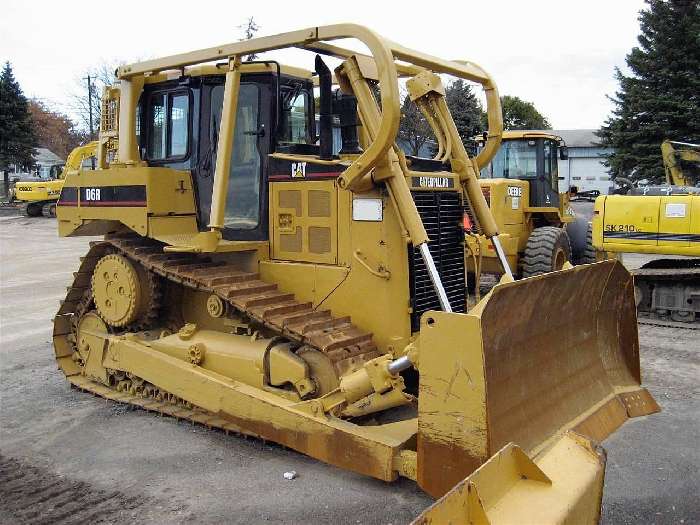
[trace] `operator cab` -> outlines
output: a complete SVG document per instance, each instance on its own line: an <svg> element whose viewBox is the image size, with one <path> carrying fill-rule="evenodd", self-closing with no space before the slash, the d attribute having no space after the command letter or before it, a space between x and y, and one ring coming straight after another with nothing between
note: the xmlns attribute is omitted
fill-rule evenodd
<svg viewBox="0 0 700 525"><path fill-rule="evenodd" d="M558 182L558 158L564 160L568 158L567 149L562 138L547 133L533 132L505 131L499 150L490 163L481 169L480 177L494 179L498 178L523 180L528 182L530 187L530 207L560 207L560 200ZM484 138L478 137L477 144L479 151L483 146Z"/></svg>
<svg viewBox="0 0 700 525"><path fill-rule="evenodd" d="M315 144L313 82L310 75L306 78L286 74L276 62L260 63L259 72L243 73L241 78L226 204L223 237L229 240L266 240L268 236L268 153L318 154L319 146ZM175 80L145 85L137 109L137 138L141 158L151 166L160 166L191 172L197 195L199 230L205 230L209 224L218 138L224 95L224 74L201 74L181 77Z"/></svg>

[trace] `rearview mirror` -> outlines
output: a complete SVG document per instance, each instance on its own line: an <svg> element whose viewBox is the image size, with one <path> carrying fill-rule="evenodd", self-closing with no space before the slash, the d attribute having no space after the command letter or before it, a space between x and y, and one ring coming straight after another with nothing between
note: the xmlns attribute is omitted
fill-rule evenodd
<svg viewBox="0 0 700 525"><path fill-rule="evenodd" d="M560 146L559 149L559 156L560 160L567 160L568 158L568 148L565 146Z"/></svg>

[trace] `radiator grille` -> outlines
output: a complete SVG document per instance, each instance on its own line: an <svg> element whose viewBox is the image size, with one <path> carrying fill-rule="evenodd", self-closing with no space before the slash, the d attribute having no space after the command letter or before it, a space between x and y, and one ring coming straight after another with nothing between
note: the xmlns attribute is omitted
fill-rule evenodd
<svg viewBox="0 0 700 525"><path fill-rule="evenodd" d="M463 217L463 209L460 194L456 192L416 192L412 193L417 208L429 237L430 250L452 308L454 312L465 312L465 302L464 235L461 225ZM440 310L440 304L419 251L414 248L409 253L410 289L412 311L411 318L412 331L418 331L420 327L420 316L428 310Z"/></svg>

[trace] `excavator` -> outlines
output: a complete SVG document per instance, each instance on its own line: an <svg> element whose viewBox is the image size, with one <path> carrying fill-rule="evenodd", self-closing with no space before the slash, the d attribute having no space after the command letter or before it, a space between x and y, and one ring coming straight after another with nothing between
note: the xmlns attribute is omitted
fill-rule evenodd
<svg viewBox="0 0 700 525"><path fill-rule="evenodd" d="M611 260L515 281L494 220L478 183L478 174L498 150L503 129L500 102L495 81L477 64L445 60L395 43L360 25L342 24L308 28L121 66L116 83L104 92L96 171L68 173L57 206L60 236L102 235L84 256L54 321L53 342L58 365L72 386L105 398L233 432L270 440L330 464L388 482L407 477L439 501L416 520L421 523L597 522L600 512L606 455L597 444L630 418L657 412L659 406L641 384L638 337L631 277L621 264ZM489 127L486 145L475 158L466 153L447 105L441 74L479 83L485 90ZM467 309L462 218L465 207L494 246L505 272L500 282L475 306ZM406 156L396 144L400 115L399 82L405 80L412 100L455 145L445 160ZM274 61L276 50L301 49L314 62L307 70ZM332 125L341 123L342 150L333 154Z"/></svg>
<svg viewBox="0 0 700 525"><path fill-rule="evenodd" d="M661 145L662 156L666 177L666 183L670 186L684 186L697 187L700 183L700 144L687 143L675 141L664 140Z"/></svg>
<svg viewBox="0 0 700 525"><path fill-rule="evenodd" d="M480 171L479 184L498 226L508 262L519 276L528 277L562 269L565 263L584 264L596 262L596 253L592 245L592 235L586 218L576 216L569 203L569 193L558 191L558 160L568 159L568 150L562 138L548 131L526 130L507 130L502 133L501 145L494 157ZM472 217L466 215L465 222L468 280L477 283L481 273L502 274L502 268L493 245L487 236L480 234ZM483 149L488 137L476 136L477 152Z"/></svg>
<svg viewBox="0 0 700 525"><path fill-rule="evenodd" d="M13 201L20 201L20 214L32 217L44 216L49 217L56 217L56 203L59 197L64 180L68 173L81 169L85 160L95 156L97 142L92 142L74 148L69 155L61 173L56 179L43 181L18 181L12 191L11 197Z"/></svg>
<svg viewBox="0 0 700 525"><path fill-rule="evenodd" d="M669 324L680 323L686 327L700 327L700 222L700 145L666 140L660 145L666 176L666 185L634 187L631 183L626 189L626 194L603 196L596 198L592 223L595 249L619 254L636 253L673 256L669 258L657 258L634 270L635 296L638 311L653 324Z"/></svg>

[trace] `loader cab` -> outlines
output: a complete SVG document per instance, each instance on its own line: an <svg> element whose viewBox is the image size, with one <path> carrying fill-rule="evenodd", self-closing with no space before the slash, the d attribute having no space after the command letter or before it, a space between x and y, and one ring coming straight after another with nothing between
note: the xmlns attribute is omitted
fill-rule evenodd
<svg viewBox="0 0 700 525"><path fill-rule="evenodd" d="M561 138L553 135L542 133L505 131L503 135L503 139L499 150L490 163L481 170L480 177L491 179L515 179L528 181L530 190L530 207L560 207L560 199L558 183L558 158L564 159L568 158L566 148ZM478 149L483 146L483 139L477 138Z"/></svg>
<svg viewBox="0 0 700 525"><path fill-rule="evenodd" d="M260 73L244 73L241 79L231 160L223 237L228 240L266 240L268 236L268 207L267 182L269 154L273 152L306 153L318 147L313 145L314 100L312 80L282 74L278 65L272 63ZM224 95L224 74L185 77L164 83L146 84L137 109L137 138L142 158L151 166L161 166L191 172L197 200L197 218L200 231L207 229L211 206L218 139Z"/></svg>

